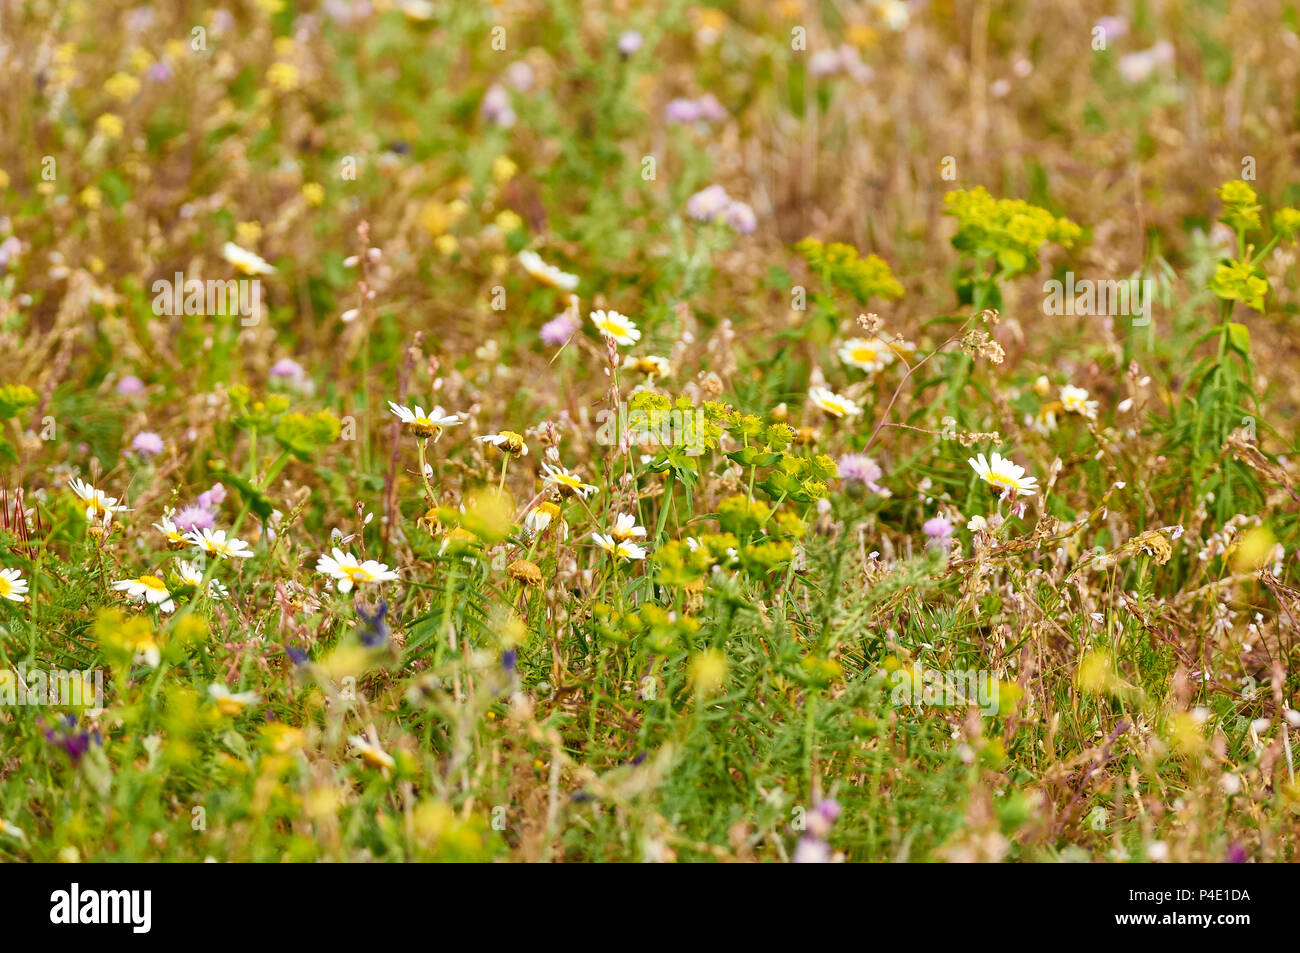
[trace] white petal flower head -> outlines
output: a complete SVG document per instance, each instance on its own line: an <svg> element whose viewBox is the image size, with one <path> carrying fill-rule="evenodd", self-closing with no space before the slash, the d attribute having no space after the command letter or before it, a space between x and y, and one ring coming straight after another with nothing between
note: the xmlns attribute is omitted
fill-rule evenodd
<svg viewBox="0 0 1300 953"><path fill-rule="evenodd" d="M1020 496L1032 496L1036 492L1037 478L1025 476L1024 468L995 452L988 461L982 452L977 458L969 458L968 462L980 478L990 486L1001 491L1001 498Z"/></svg>
<svg viewBox="0 0 1300 953"><path fill-rule="evenodd" d="M575 495L586 499L592 494L598 491L598 487L583 483L576 473L570 471L562 466L543 462L543 481L545 485L553 487L562 495Z"/></svg>
<svg viewBox="0 0 1300 953"><path fill-rule="evenodd" d="M86 505L85 515L88 520L94 521L111 515L111 513L128 511L126 507L118 504L118 498L109 497L88 483L73 477L69 482L71 489Z"/></svg>
<svg viewBox="0 0 1300 953"><path fill-rule="evenodd" d="M498 433L478 436L476 440L490 445L507 454L523 456L528 455L528 448L522 436L518 433L511 431L502 431Z"/></svg>
<svg viewBox="0 0 1300 953"><path fill-rule="evenodd" d="M209 687L209 694L222 714L229 716L237 715L246 707L255 703L259 700L259 696L253 692L232 693L224 684L214 682Z"/></svg>
<svg viewBox="0 0 1300 953"><path fill-rule="evenodd" d="M368 727L367 735L351 735L348 740L353 749L353 753L360 757L365 763L372 767L384 770L394 767L396 762L381 746L376 732L373 725Z"/></svg>
<svg viewBox="0 0 1300 953"><path fill-rule="evenodd" d="M862 413L861 407L849 398L838 395L827 388L821 387L814 387L809 390L809 399L817 407L829 416L836 418L845 418L857 416Z"/></svg>
<svg viewBox="0 0 1300 953"><path fill-rule="evenodd" d="M164 511L160 522L153 524L153 527L163 534L169 546L173 548L182 548L185 542L185 533L177 527L172 518L173 510L169 508Z"/></svg>
<svg viewBox="0 0 1300 953"><path fill-rule="evenodd" d="M0 599L20 603L26 601L26 595L28 591L28 583L23 577L20 570L14 568L0 569Z"/></svg>
<svg viewBox="0 0 1300 953"><path fill-rule="evenodd" d="M528 274L546 286L569 292L575 291L578 286L579 280L577 276L563 271L556 267L545 263L535 251L525 250L518 253L518 260Z"/></svg>
<svg viewBox="0 0 1300 953"><path fill-rule="evenodd" d="M624 369L641 373L651 377L662 378L668 376L671 370L671 364L667 358L655 355L648 355L637 357L629 355L624 360L622 365Z"/></svg>
<svg viewBox="0 0 1300 953"><path fill-rule="evenodd" d="M845 364L870 372L879 371L895 360L895 351L888 343L877 338L855 338L847 341L839 348L838 355Z"/></svg>
<svg viewBox="0 0 1300 953"><path fill-rule="evenodd" d="M620 542L634 538L644 538L647 534L645 527L637 525L635 516L628 514L620 514L616 517L615 526L611 534L614 540Z"/></svg>
<svg viewBox="0 0 1300 953"><path fill-rule="evenodd" d="M646 556L646 550L640 546L625 540L621 541L617 540L612 536L593 532L590 537L604 550L618 560L644 560Z"/></svg>
<svg viewBox="0 0 1300 953"><path fill-rule="evenodd" d="M1089 399L1089 391L1069 384L1060 389L1060 401L1065 411L1079 414L1089 419L1096 419L1098 407L1098 401Z"/></svg>
<svg viewBox="0 0 1300 953"><path fill-rule="evenodd" d="M417 436L423 439L433 437L436 443L444 428L462 423L461 415L446 413L441 406L435 406L427 414L419 404L409 408L389 400L390 411L414 431Z"/></svg>
<svg viewBox="0 0 1300 953"><path fill-rule="evenodd" d="M174 603L170 597L168 586L160 576L146 574L136 578L117 581L113 583L113 590L126 592L131 598L137 601L143 600L150 605L157 605L163 613L171 613L174 609Z"/></svg>
<svg viewBox="0 0 1300 953"><path fill-rule="evenodd" d="M197 586L201 585L204 573L202 569L195 563L185 560L178 560L176 564L176 572L178 576L184 584L192 586Z"/></svg>
<svg viewBox="0 0 1300 953"><path fill-rule="evenodd" d="M613 341L620 346L629 346L640 340L641 334L632 320L626 316L616 311L597 310L590 313L590 318L598 330L605 338Z"/></svg>
<svg viewBox="0 0 1300 953"><path fill-rule="evenodd" d="M185 537L203 552L221 558L249 558L254 555L247 542L234 537L227 537L226 530L205 529L201 531L192 531Z"/></svg>
<svg viewBox="0 0 1300 953"><path fill-rule="evenodd" d="M226 261L235 266L236 270L243 274L250 275L263 275L275 273L275 268L255 253L246 250L231 242L226 242L222 249L222 256Z"/></svg>
<svg viewBox="0 0 1300 953"><path fill-rule="evenodd" d="M360 561L355 555L334 547L330 556L321 555L316 566L317 571L338 580L337 588L340 593L348 593L355 585L377 583L398 580L398 575L388 569L387 565L373 560Z"/></svg>

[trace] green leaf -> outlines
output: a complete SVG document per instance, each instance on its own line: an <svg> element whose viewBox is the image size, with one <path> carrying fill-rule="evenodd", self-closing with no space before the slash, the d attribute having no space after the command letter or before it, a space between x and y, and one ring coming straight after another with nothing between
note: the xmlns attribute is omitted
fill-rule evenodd
<svg viewBox="0 0 1300 953"><path fill-rule="evenodd" d="M1244 355L1249 355L1250 339L1250 335L1248 327L1240 323L1234 322L1229 322L1228 327L1229 340L1232 346Z"/></svg>
<svg viewBox="0 0 1300 953"><path fill-rule="evenodd" d="M246 479L220 466L210 466L213 476L223 483L233 485L239 492L251 511L263 521L269 520L275 508L270 498Z"/></svg>

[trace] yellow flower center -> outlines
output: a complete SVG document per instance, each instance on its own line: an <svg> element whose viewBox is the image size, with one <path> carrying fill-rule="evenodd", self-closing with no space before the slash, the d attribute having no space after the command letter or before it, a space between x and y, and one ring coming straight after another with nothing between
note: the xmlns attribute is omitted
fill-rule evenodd
<svg viewBox="0 0 1300 953"><path fill-rule="evenodd" d="M14 587L10 579L4 576L0 575L0 598L6 597L13 593Z"/></svg>

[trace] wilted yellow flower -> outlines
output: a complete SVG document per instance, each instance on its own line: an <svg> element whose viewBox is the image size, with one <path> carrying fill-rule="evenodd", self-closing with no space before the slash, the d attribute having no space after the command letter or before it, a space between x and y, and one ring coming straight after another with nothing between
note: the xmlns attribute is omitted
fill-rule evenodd
<svg viewBox="0 0 1300 953"><path fill-rule="evenodd" d="M530 587L541 587L543 580L541 569L533 562L523 559L512 562L507 568L508 575Z"/></svg>

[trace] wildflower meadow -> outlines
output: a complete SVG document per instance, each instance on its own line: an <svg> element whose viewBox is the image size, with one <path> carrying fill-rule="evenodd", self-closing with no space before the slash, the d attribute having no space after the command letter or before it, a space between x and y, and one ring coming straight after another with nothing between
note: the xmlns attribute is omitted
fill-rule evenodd
<svg viewBox="0 0 1300 953"><path fill-rule="evenodd" d="M1297 460L1300 14L1277 0L851 0L495 0L0 0L0 860L15 862L1287 862L1299 859L1300 471Z"/></svg>

